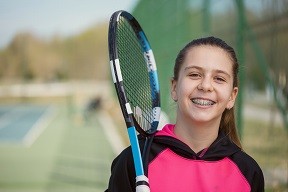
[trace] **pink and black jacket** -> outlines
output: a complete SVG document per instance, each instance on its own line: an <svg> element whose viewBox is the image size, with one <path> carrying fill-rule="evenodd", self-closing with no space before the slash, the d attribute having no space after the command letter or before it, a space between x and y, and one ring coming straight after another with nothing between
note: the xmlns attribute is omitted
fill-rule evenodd
<svg viewBox="0 0 288 192"><path fill-rule="evenodd" d="M178 139L173 133L174 125L168 124L160 131L156 135L152 144L149 159L148 175L151 192L251 192L264 192L264 179L262 171L256 161L244 152L226 136L220 132L218 137L208 149L204 149L198 153L196 153L184 143ZM109 182L109 186L106 192L135 192L135 175L131 149L129 146L113 161L111 169L112 173ZM140 145L143 146L144 140L140 138Z"/></svg>

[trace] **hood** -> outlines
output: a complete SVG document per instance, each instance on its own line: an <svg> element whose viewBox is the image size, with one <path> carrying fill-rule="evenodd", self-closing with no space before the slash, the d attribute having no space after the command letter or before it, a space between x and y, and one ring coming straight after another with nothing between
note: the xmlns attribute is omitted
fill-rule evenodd
<svg viewBox="0 0 288 192"><path fill-rule="evenodd" d="M166 149L167 147L173 151L177 154L186 158L203 160L212 161L219 160L225 157L230 156L239 151L241 151L241 149L229 139L229 137L222 132L219 132L219 134L217 138L208 148L196 153L186 144L178 139L174 137L165 135L155 135L153 143L156 145L154 149L158 150L157 154L158 153L162 150Z"/></svg>

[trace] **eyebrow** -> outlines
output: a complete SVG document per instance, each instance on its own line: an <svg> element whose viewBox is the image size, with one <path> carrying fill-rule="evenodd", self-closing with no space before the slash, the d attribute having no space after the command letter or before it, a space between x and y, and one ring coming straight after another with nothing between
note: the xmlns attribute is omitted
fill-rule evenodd
<svg viewBox="0 0 288 192"><path fill-rule="evenodd" d="M195 68L195 69L199 70L203 70L203 68L198 66L187 66L189 67L185 67L184 70L184 71ZM222 73L226 75L227 75L230 79L231 75L225 71L217 69L212 71L215 71L217 73Z"/></svg>

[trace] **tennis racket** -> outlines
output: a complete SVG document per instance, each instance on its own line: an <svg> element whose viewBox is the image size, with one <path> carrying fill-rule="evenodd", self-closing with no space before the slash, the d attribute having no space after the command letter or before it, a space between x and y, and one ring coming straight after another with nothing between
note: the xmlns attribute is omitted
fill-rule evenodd
<svg viewBox="0 0 288 192"><path fill-rule="evenodd" d="M132 150L136 176L136 192L150 192L148 177L147 179L147 166L149 152L154 133L156 132L160 117L160 95L157 71L155 60L151 47L143 30L137 20L128 12L120 10L114 13L113 14L110 19L108 37L110 63L113 80L122 112L125 121ZM138 137L138 133L145 137L146 140L142 155L139 146Z"/></svg>

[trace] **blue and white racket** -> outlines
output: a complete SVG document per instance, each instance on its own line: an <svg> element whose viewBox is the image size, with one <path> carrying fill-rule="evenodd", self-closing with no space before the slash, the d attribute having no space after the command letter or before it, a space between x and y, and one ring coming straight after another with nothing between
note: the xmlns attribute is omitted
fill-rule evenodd
<svg viewBox="0 0 288 192"><path fill-rule="evenodd" d="M144 32L137 20L128 12L120 10L114 13L111 17L109 25L109 32L108 37L110 64L112 76L123 115L126 123L133 155L136 177L136 192L146 192L150 191L146 165L150 147L153 136L157 129L160 117L160 94L156 64L152 50ZM137 134L138 133L146 137L145 147L142 155L140 151Z"/></svg>

